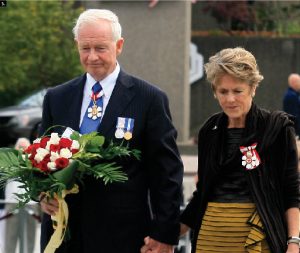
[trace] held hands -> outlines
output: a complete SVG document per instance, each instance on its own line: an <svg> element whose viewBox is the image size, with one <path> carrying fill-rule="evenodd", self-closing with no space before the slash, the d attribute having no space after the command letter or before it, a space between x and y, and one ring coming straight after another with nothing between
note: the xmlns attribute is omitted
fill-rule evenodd
<svg viewBox="0 0 300 253"><path fill-rule="evenodd" d="M142 247L140 252L143 253L173 253L174 251L174 247L175 246L163 243L162 243L153 239L148 236L144 238L145 245Z"/></svg>
<svg viewBox="0 0 300 253"><path fill-rule="evenodd" d="M298 253L300 252L299 249L299 245L295 243L289 243L288 246L286 253Z"/></svg>
<svg viewBox="0 0 300 253"><path fill-rule="evenodd" d="M58 210L58 201L56 199L52 199L48 198L45 194L41 194L39 200L40 198L40 204L42 211L48 214L49 215L53 216Z"/></svg>

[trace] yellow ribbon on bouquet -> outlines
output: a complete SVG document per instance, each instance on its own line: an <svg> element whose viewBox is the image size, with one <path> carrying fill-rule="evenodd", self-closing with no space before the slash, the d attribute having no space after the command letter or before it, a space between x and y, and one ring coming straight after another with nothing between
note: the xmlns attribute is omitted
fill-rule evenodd
<svg viewBox="0 0 300 253"><path fill-rule="evenodd" d="M56 198L58 201L58 212L54 215L50 217L55 224L53 225L54 231L44 251L44 253L54 253L56 249L60 246L64 238L68 222L69 213L68 206L65 200L65 196L68 194L75 194L79 192L79 190L78 185L75 184L72 189L68 190L63 190L62 193L62 197L56 196Z"/></svg>

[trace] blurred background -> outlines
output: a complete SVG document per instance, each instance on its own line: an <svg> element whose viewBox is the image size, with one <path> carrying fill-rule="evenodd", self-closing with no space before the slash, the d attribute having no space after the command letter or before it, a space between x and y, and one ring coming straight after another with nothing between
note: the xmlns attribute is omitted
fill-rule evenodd
<svg viewBox="0 0 300 253"><path fill-rule="evenodd" d="M14 145L18 138L23 137L33 140L36 136L41 118L41 109L44 95L48 87L55 86L82 74L82 70L71 31L75 20L84 8L109 8L118 15L122 26L125 40L124 49L119 61L124 70L157 85L168 94L174 124L178 131L178 143L185 167L184 186L184 206L195 187L195 173L197 169L197 154L196 139L199 128L210 115L220 110L205 79L203 65L209 57L223 48L240 46L252 52L256 58L264 79L257 91L255 102L263 107L273 110L282 110L282 100L288 85L286 80L291 72L300 73L300 1L161 1L157 0L133 1L120 0L90 1L56 0L48 1L9 0L0 2L0 147ZM23 231L20 240L15 252L28 252ZM188 247L183 239L176 252L188 252ZM2 209L1 226L12 216ZM30 211L33 220L37 218L39 214ZM34 243L35 247L34 252L38 252L38 238ZM21 228L26 223L21 219ZM36 239L40 235L38 229Z"/></svg>

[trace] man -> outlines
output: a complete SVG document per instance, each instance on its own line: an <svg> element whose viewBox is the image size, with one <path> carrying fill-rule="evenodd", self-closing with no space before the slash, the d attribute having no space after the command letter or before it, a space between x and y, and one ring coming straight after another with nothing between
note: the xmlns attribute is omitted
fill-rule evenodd
<svg viewBox="0 0 300 253"><path fill-rule="evenodd" d="M295 116L295 126L296 134L299 138L300 134L300 84L300 75L295 73L293 73L289 75L288 80L288 84L289 86L284 96L283 101L283 110L288 113L294 116Z"/></svg>
<svg viewBox="0 0 300 253"><path fill-rule="evenodd" d="M114 183L105 186L101 181L90 178L86 179L78 194L73 194L66 198L70 211L69 224L71 239L60 246L56 253L94 253L98 252L111 253L138 253L143 245L144 238L148 249L155 253L173 253L173 245L177 243L179 231L178 220L183 172L183 168L176 145L176 131L172 125L168 102L166 95L156 87L126 73L121 69L116 58L121 54L124 42L121 36L121 27L115 14L107 10L87 10L80 15L73 30L82 65L86 71L84 75L49 90L46 95L44 101L41 134L52 125L64 125L84 133L96 130L106 137L106 140L116 142L125 141L132 148L141 150L141 160L127 160L122 169L127 173L129 179L124 183ZM41 202L41 206L45 214L43 218L41 234L41 244L44 249L52 233L50 215L57 211L57 201L44 198ZM98 91L92 90L99 82L101 86Z"/></svg>

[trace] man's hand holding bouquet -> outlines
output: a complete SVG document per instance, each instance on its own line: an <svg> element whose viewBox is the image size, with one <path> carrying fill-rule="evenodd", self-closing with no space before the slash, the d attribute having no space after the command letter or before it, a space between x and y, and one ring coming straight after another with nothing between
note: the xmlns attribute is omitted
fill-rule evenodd
<svg viewBox="0 0 300 253"><path fill-rule="evenodd" d="M4 185L7 181L12 180L22 183L20 187L24 189L24 193L20 194L16 194L19 201L19 207L21 207L33 199L37 200L41 197L43 198L56 199L58 203L58 212L51 216L53 222L54 232L44 252L45 253L55 252L62 242L64 238L68 222L68 209L67 204L64 199L67 194L77 193L78 189L77 182L83 182L84 177L88 176L92 176L97 179L103 180L105 184L115 182L123 182L127 180L127 176L113 160L115 157L133 156L138 160L141 153L137 150L129 150L128 146L118 145L111 142L107 144L104 137L99 135L97 132L81 135L77 132L67 128L66 132L71 133L60 136L56 133L36 139L26 150L18 150L11 148L0 148L0 184Z"/></svg>

